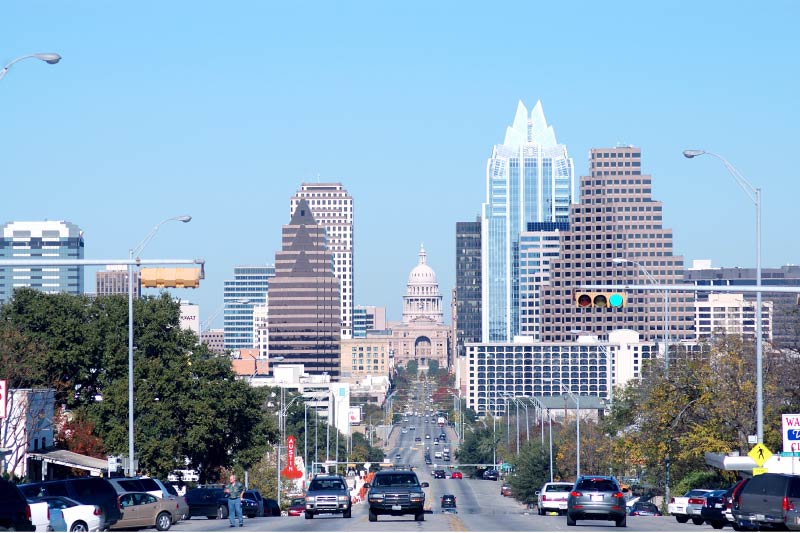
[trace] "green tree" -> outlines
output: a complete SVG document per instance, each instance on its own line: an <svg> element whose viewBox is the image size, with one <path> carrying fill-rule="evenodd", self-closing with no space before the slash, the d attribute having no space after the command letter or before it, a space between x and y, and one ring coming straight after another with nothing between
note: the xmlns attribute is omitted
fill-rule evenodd
<svg viewBox="0 0 800 533"><path fill-rule="evenodd" d="M536 493L549 479L549 451L542 447L540 443L530 443L520 449L520 454L516 457L514 474L508 478L508 482L516 499L521 502L530 504L536 501Z"/></svg>

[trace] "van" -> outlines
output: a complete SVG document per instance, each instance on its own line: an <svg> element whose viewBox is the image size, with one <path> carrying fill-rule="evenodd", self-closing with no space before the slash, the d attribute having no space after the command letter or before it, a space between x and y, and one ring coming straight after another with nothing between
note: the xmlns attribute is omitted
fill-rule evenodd
<svg viewBox="0 0 800 533"><path fill-rule="evenodd" d="M800 530L800 476L787 474L765 473L753 477L747 481L738 493L733 504L733 515L735 524L742 528L753 528L758 529L761 525L783 527L794 530Z"/></svg>
<svg viewBox="0 0 800 533"><path fill-rule="evenodd" d="M108 529L121 518L121 512L118 503L117 492L107 479L95 477L85 477L61 480L37 482L17 486L26 498L34 498L40 496L66 496L84 504L96 505L102 508L103 515L102 529Z"/></svg>

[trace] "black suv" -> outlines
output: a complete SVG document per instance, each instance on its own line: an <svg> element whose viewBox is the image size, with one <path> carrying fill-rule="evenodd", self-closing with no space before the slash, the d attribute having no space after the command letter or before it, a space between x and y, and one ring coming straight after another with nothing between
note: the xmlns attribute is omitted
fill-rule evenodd
<svg viewBox="0 0 800 533"><path fill-rule="evenodd" d="M305 497L305 519L312 519L315 514L326 513L341 513L344 518L351 518L352 505L350 493L346 480L342 476L328 475L318 475L309 484Z"/></svg>
<svg viewBox="0 0 800 533"><path fill-rule="evenodd" d="M185 497L187 503L189 507L189 517L196 516L205 516L209 519L224 519L228 518L228 495L224 493L224 489L218 486L212 487L203 487L192 489L186 492ZM254 518L258 515L259 509L258 502L251 500L246 493L242 501L242 514L250 518Z"/></svg>
<svg viewBox="0 0 800 533"><path fill-rule="evenodd" d="M444 470L435 470L432 472L434 480L435 479L444 479L446 478L446 474Z"/></svg>
<svg viewBox="0 0 800 533"><path fill-rule="evenodd" d="M61 480L39 482L19 485L20 490L26 498L34 498L40 496L66 496L83 504L97 505L103 510L103 522L101 529L108 529L122 517L117 501L118 493L107 479L95 477L84 477Z"/></svg>
<svg viewBox="0 0 800 533"><path fill-rule="evenodd" d="M410 470L385 470L376 473L371 483L364 484L368 491L367 497L369 505L369 522L377 521L377 516L382 514L394 516L413 514L416 521L424 521L424 510L425 494L422 489L430 485L426 482L420 483L416 474Z"/></svg>
<svg viewBox="0 0 800 533"><path fill-rule="evenodd" d="M15 531L36 531L29 517L28 505L25 498L16 485L11 482L4 479L0 478L0 515L0 529L6 531L10 530Z"/></svg>

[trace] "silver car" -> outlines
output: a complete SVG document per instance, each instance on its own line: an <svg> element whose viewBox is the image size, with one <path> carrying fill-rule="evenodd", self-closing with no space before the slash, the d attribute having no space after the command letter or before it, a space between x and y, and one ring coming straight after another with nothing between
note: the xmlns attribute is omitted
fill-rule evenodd
<svg viewBox="0 0 800 533"><path fill-rule="evenodd" d="M581 476L577 480L567 499L567 526L575 526L577 520L607 520L614 521L617 527L626 527L626 501L617 481L614 477L606 476Z"/></svg>

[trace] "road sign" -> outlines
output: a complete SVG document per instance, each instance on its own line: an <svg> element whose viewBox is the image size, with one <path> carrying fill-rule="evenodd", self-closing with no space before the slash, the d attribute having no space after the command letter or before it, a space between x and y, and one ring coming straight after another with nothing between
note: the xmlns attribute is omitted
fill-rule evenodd
<svg viewBox="0 0 800 533"><path fill-rule="evenodd" d="M782 414L782 425L783 447L783 452L800 452L800 414Z"/></svg>
<svg viewBox="0 0 800 533"><path fill-rule="evenodd" d="M767 473L768 469L759 467L760 468L753 468L752 472L753 476L759 475L762 474Z"/></svg>
<svg viewBox="0 0 800 533"><path fill-rule="evenodd" d="M758 467L763 467L764 464L772 455L771 451L762 443L758 443L748 452L748 456L752 458L756 463Z"/></svg>

